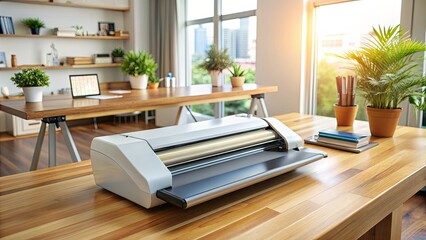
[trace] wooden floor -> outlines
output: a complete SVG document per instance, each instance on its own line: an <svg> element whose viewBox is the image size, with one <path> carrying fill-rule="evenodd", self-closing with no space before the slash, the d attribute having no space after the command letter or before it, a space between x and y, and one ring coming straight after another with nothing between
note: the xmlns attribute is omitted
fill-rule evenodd
<svg viewBox="0 0 426 240"><path fill-rule="evenodd" d="M16 138L4 133L0 134L0 176L4 176L28 171L31 163L31 159L36 140L36 135ZM90 159L89 155L91 140L95 137L119 133L136 131L146 129L156 128L153 124L146 125L142 120L137 123L134 122L117 124L107 123L100 123L98 129L94 129L93 125L89 125L70 128L73 137L82 159ZM402 239L426 240L426 196L425 192L420 192L404 203L403 228ZM70 163L70 156L63 141L62 134L57 132L57 139L58 143L57 160L58 165ZM47 168L47 139L45 139L41 155L38 169Z"/></svg>

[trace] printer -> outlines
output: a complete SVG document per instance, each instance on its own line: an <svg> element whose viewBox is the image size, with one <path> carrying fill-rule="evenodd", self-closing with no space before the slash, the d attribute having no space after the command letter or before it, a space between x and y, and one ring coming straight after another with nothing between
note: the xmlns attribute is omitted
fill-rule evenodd
<svg viewBox="0 0 426 240"><path fill-rule="evenodd" d="M312 149L304 148L302 138L275 118L260 118L247 115L236 115L217 119L181 125L93 138L91 146L91 155L93 171L96 184L103 188L130 200L146 208L150 208L167 202L185 209L225 194L293 170L302 166L321 159L327 156L325 152Z"/></svg>

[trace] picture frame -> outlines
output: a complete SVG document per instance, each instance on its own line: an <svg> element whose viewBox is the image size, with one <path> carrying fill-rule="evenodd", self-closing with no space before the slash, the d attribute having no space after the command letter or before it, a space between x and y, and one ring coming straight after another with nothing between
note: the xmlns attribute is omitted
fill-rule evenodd
<svg viewBox="0 0 426 240"><path fill-rule="evenodd" d="M0 52L0 68L6 68L7 66L6 60L6 56L5 52Z"/></svg>
<svg viewBox="0 0 426 240"><path fill-rule="evenodd" d="M114 36L115 34L115 23L111 22L98 22L98 25L99 35L104 36Z"/></svg>

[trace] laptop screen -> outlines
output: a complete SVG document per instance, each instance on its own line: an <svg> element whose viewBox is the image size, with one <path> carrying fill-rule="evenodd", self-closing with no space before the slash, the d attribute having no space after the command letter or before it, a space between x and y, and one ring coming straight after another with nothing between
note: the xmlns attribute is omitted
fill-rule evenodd
<svg viewBox="0 0 426 240"><path fill-rule="evenodd" d="M71 88L72 97L75 98L79 98L83 97L90 96L100 95L100 88L99 84L98 75L96 74L87 74L83 75L69 75Z"/></svg>

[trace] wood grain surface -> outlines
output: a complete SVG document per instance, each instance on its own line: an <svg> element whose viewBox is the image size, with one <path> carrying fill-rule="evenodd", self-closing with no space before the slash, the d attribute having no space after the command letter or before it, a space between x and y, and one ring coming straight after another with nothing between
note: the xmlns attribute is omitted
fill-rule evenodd
<svg viewBox="0 0 426 240"><path fill-rule="evenodd" d="M227 85L220 87L213 87L210 85L194 85L189 87L167 88L133 90L128 94L122 94L122 98L100 100L83 98L77 99L72 99L70 95L52 96L47 96L41 103L27 103L23 100L0 101L0 110L25 119L37 119L56 116L67 116L68 120L83 118L106 116L136 111L157 109L161 108L206 103L244 99L249 99L251 95L276 92L277 86L261 86L254 84L246 84L242 87L233 89L231 85ZM107 92L102 94L109 94Z"/></svg>
<svg viewBox="0 0 426 240"><path fill-rule="evenodd" d="M349 239L383 237L382 239L397 239L401 238L400 231L401 204L426 185L426 160L423 153L426 148L426 130L406 127L398 127L393 138L371 138L380 145L363 153L357 154L311 145L304 146L326 151L329 157L300 168L294 171L220 197L186 210L179 209L167 204L150 209L146 209L107 191L95 185L91 168L90 161L86 161L0 178L0 237L7 239L24 239L28 238L45 239L85 239L89 238L102 239L192 239L197 238L212 239ZM304 138L326 128L336 128L335 120L331 118L303 115L294 113L276 117ZM357 120L353 127L339 127L338 129L368 134L368 124Z"/></svg>

